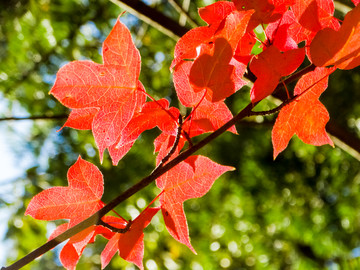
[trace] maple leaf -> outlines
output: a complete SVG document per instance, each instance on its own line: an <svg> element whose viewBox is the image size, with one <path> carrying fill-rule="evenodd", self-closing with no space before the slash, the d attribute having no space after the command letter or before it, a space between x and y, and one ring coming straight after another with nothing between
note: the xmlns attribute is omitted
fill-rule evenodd
<svg viewBox="0 0 360 270"><path fill-rule="evenodd" d="M64 127L68 127L81 130L88 130L92 128L92 123L95 116L99 110L99 108L94 108L88 107L90 108L74 109L72 110L67 120L64 124L62 128Z"/></svg>
<svg viewBox="0 0 360 270"><path fill-rule="evenodd" d="M75 270L77 264L87 244L94 242L94 238L96 234L95 231L95 226L92 226L70 238L68 242L64 246L61 251L59 256L62 264L67 270ZM52 234L50 235L49 240L50 240L56 237L67 230L71 227L69 223L65 223L58 226Z"/></svg>
<svg viewBox="0 0 360 270"><path fill-rule="evenodd" d="M191 198L197 198L201 197L207 193L217 178L224 173L235 169L232 167L220 165L203 156L192 156L187 159L176 166L156 180L156 185L163 191L159 198L162 212L167 229L172 236L178 241L186 245L195 253L196 253L190 242L188 228L183 206L184 201Z"/></svg>
<svg viewBox="0 0 360 270"><path fill-rule="evenodd" d="M289 26L288 33L291 38L295 40L296 43L299 43L304 40L308 46L310 45L317 32L325 28L329 27L336 30L339 28L339 23L337 19L333 15L335 8L333 0L300 0L295 2L295 4L291 6L291 11L287 12L293 14L295 21Z"/></svg>
<svg viewBox="0 0 360 270"><path fill-rule="evenodd" d="M253 48L256 43L256 40L255 35L252 31L251 33L246 33L240 40L235 51L235 53L233 57L238 61L246 66L248 64L252 57L251 53Z"/></svg>
<svg viewBox="0 0 360 270"><path fill-rule="evenodd" d="M325 126L329 119L329 115L326 109L318 99L322 93L327 88L328 80L328 76L336 69L316 68L315 70L304 75L298 82L294 90L294 94L299 96L293 101L282 108L277 118L272 131L272 141L274 149L274 160L279 153L285 149L292 136L296 134L303 142L317 146L327 144L333 145L333 143L327 134L325 128Z"/></svg>
<svg viewBox="0 0 360 270"><path fill-rule="evenodd" d="M232 50L226 39L220 38L215 40L213 55L203 54L197 58L192 66L190 73L190 81L196 93L205 89L211 90L211 100L214 102L222 100L228 96L235 92L235 84L231 77L234 71L234 66L229 64L233 54Z"/></svg>
<svg viewBox="0 0 360 270"><path fill-rule="evenodd" d="M143 261L142 263L144 252L144 243L143 241L144 235L143 231L149 224L154 215L158 212L160 208L147 208L132 222L130 228L127 232L123 233L116 233L109 241L101 254L101 264L103 269L107 266L113 256L118 252L120 256L125 260L133 263L143 270Z"/></svg>
<svg viewBox="0 0 360 270"><path fill-rule="evenodd" d="M286 51L299 48L298 47L297 43L294 39L289 33L289 30L292 25L296 23L295 21L295 17L292 11L288 10L276 21L271 23L266 27L265 34L268 39L268 43L273 45L277 47L281 51Z"/></svg>
<svg viewBox="0 0 360 270"><path fill-rule="evenodd" d="M196 104L200 97L190 92L202 92L204 88L209 90L206 94L206 98L214 102L216 102L224 99L243 86L246 83L241 79L245 71L247 63L242 64L233 58L237 45L246 32L247 24L253 11L241 12L236 11L226 14L233 9L229 8L226 12L220 12L216 18L222 19L221 24L216 24L216 30L214 24L204 28L196 28L192 31L188 32L177 44L175 50L175 57L171 66L174 70L174 81L177 93L181 102ZM190 69L190 73L187 72L190 64L186 64L183 59L195 59ZM190 85L187 83L189 79ZM189 94L191 98L187 97ZM206 10L210 13L213 12Z"/></svg>
<svg viewBox="0 0 360 270"><path fill-rule="evenodd" d="M216 32L217 32L220 25L227 16L235 9L234 5L230 2L221 1L199 9L199 14L203 20L210 24L207 26L199 27L189 30L184 36L180 38L176 44L174 52L174 59L169 69L173 69L180 63L185 59L195 59L198 55L197 49L203 44L213 43L212 39Z"/></svg>
<svg viewBox="0 0 360 270"><path fill-rule="evenodd" d="M358 5L353 10L346 14L344 21L339 31L328 28L319 31L311 44L310 49L311 59L316 66L329 66L334 65L340 69L352 69L359 65L360 65L360 45L359 41L360 37L360 6Z"/></svg>
<svg viewBox="0 0 360 270"><path fill-rule="evenodd" d="M158 126L163 132L172 133L176 132L178 118L179 114L179 110L173 107L169 109L169 103L166 99L162 99L158 101L149 102L145 103L141 110L134 114L133 118L123 130L120 136L115 144L109 148L109 152L112 159L114 165L116 165L121 158L128 152L140 134L144 131Z"/></svg>
<svg viewBox="0 0 360 270"><path fill-rule="evenodd" d="M197 105L201 100L204 94L207 94L205 88L203 91L197 92L193 90L189 80L190 72L193 62L189 61L183 61L177 65L174 69L173 76L173 80L178 99L184 106L189 107L193 107Z"/></svg>
<svg viewBox="0 0 360 270"><path fill-rule="evenodd" d="M29 215L36 219L45 220L70 219L70 226L72 226L93 214L103 206L101 199L103 192L103 176L97 167L91 163L84 160L79 155L79 157L75 164L70 167L67 174L69 185L68 187L53 187L43 191L34 197L33 197L28 206L25 215Z"/></svg>
<svg viewBox="0 0 360 270"><path fill-rule="evenodd" d="M70 270L74 270L84 250L87 245L94 242L96 235L100 234L104 236L105 238L110 239L115 233L106 228L102 226L91 226L86 229L71 237L67 243L65 244L60 253L60 260L62 264L66 269ZM116 224L116 227L125 227L126 225L125 220L115 217L110 216L106 216L101 219L105 222L112 225ZM49 240L50 240L56 237L67 230L71 227L69 223L65 223L58 226L52 234L50 235Z"/></svg>
<svg viewBox="0 0 360 270"><path fill-rule="evenodd" d="M129 31L118 19L109 35L103 43L103 65L88 61L77 61L71 62L61 68L57 74L57 77L54 85L50 92L64 105L70 108L75 109L64 126L68 126L83 129L88 129L91 127L102 160L104 150L114 144L127 124L129 123L135 111L139 109L145 102L144 88L138 80L140 69L140 55L133 42ZM84 120L83 125L78 121Z"/></svg>
<svg viewBox="0 0 360 270"><path fill-rule="evenodd" d="M189 91L201 92L205 89L207 89L206 98L214 102L220 101L233 94L235 91L240 89L240 88L247 83L241 79L246 69L246 65L242 64L233 58L233 52L227 40L223 38L217 38L215 41L214 48L207 53L204 53L199 56L191 66L188 80L190 81L190 85L183 82L179 87L188 87L190 86ZM183 93L188 96L188 91L185 92L181 89L179 89L179 97ZM193 104L196 99L197 101L199 96L196 96L196 98L187 103ZM177 72L174 73L174 78L178 76ZM185 98L180 97L182 100L187 99L190 97ZM178 77L174 81L178 82ZM176 88L179 84L175 84Z"/></svg>
<svg viewBox="0 0 360 270"><path fill-rule="evenodd" d="M210 25L214 23L217 23L222 20L233 11L235 10L235 6L234 3L226 1L219 1L205 7L198 8L198 12L200 16L204 21Z"/></svg>
<svg viewBox="0 0 360 270"><path fill-rule="evenodd" d="M288 6L292 5L296 1L292 0L233 0L234 3L237 9L241 11L250 10L254 10L255 12L252 17L249 23L248 31L253 30L257 25L262 24L267 24L276 20L287 10Z"/></svg>
<svg viewBox="0 0 360 270"><path fill-rule="evenodd" d="M204 99L195 110L192 114L191 121L185 123L189 123L190 127L185 124L183 128L187 131L191 138L192 137L208 132L214 131L221 127L224 124L230 120L233 116L231 112L223 101L213 103L205 99ZM235 134L237 133L234 125L228 130Z"/></svg>
<svg viewBox="0 0 360 270"><path fill-rule="evenodd" d="M294 72L300 65L303 61L305 56L305 52L303 48L301 49L291 50L281 53L278 48L272 45L265 50L255 58L254 58L250 64L250 68L253 73L258 77L254 84L251 90L251 100L253 104L263 99L272 93L275 89L281 77L286 76Z"/></svg>

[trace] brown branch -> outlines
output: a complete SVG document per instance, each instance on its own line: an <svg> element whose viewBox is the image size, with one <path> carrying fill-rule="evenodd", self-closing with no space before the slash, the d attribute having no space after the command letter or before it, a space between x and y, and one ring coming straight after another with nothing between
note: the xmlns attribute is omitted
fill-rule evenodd
<svg viewBox="0 0 360 270"><path fill-rule="evenodd" d="M167 154L161 161L157 168L154 170L156 170L164 165L171 157L174 154L179 143L182 131L183 119L181 114L179 114L179 120L177 132L175 140L173 144L173 145L170 150Z"/></svg>
<svg viewBox="0 0 360 270"><path fill-rule="evenodd" d="M123 234L127 232L130 228L132 224L132 221L128 222L124 228L118 228L114 227L109 224L105 222L100 219L99 219L96 225L99 225L107 228L114 232Z"/></svg>
<svg viewBox="0 0 360 270"><path fill-rule="evenodd" d="M37 116L21 117L6 117L0 118L0 121L11 121L28 120L50 120L65 119L69 116L65 114L61 114L63 115L44 116L46 115L41 116Z"/></svg>
<svg viewBox="0 0 360 270"><path fill-rule="evenodd" d="M191 30L184 26L179 25L177 22L155 9L138 0L121 0L123 1L115 0L110 0L110 1L131 13L147 23L175 40L177 40L188 31Z"/></svg>
<svg viewBox="0 0 360 270"><path fill-rule="evenodd" d="M221 127L196 144L181 153L171 161L155 170L148 176L144 178L136 184L114 199L93 215L46 243L25 256L13 264L7 267L4 267L0 270L16 270L26 265L36 258L53 248L62 242L91 226L98 224L103 216L109 212L119 204L147 186L168 171L206 145L215 139L235 124L246 117L253 115L252 109L256 104L249 103L246 107L230 120ZM286 79L285 83L293 80L293 78L300 78L304 72L308 72L313 68L310 66Z"/></svg>
<svg viewBox="0 0 360 270"><path fill-rule="evenodd" d="M180 15L179 23L182 27L183 26L186 24L186 20L188 21L191 27L197 27L198 25L190 16L187 11L188 10L183 10L185 9L176 2L178 1L172 0L168 0L168 1L173 7ZM184 19L185 23L182 23L183 20L182 17L186 18Z"/></svg>

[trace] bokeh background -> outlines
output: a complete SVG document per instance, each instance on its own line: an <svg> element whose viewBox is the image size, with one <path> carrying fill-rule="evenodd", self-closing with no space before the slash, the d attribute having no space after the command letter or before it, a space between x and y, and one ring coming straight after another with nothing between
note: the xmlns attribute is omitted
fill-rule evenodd
<svg viewBox="0 0 360 270"><path fill-rule="evenodd" d="M203 198L189 200L185 204L192 244L199 254L195 256L189 249L173 240L166 230L160 214L156 215L145 234L145 251L144 264L146 269L191 269L195 270L232 269L360 269L360 172L359 153L347 147L309 146L294 137L287 148L274 162L272 157L271 130L274 118L257 116L237 124L238 135L227 133L200 151L218 163L236 167L236 171L227 173L216 181L212 189ZM0 232L3 238L0 251L3 266L10 264L44 243L51 232L61 221L52 222L38 221L23 214L30 199L41 191L52 186L67 185L66 172L79 155L97 165L105 176L105 190L103 201L107 202L151 172L155 164L152 141L160 132L155 129L144 133L117 167L112 166L108 154L101 165L91 132L74 130L66 128L58 132L69 111L48 94L59 68L70 61L89 59L101 63L101 46L123 8L108 0L10 0L0 2L0 216ZM120 18L130 29L142 58L141 80L149 93L157 99L165 97L175 106L179 106L169 70L176 40L127 12ZM338 71L330 77L329 87L321 97L333 120L347 133L360 141L360 68L349 71ZM194 23L187 22L184 26L204 25L197 14L197 8L213 3L213 1L166 1L156 0L143 2L177 22L183 20L174 6L176 2L184 7ZM160 191L152 184L115 209L126 218L135 218ZM99 236L94 244L86 248L76 269L100 269L100 253L107 242ZM28 265L23 269L62 269L58 256L60 246ZM249 102L249 87L244 87L227 101L229 107L235 114ZM106 269L137 269L116 255ZM336 16L342 19L348 7L354 7L350 1L337 2ZM262 103L262 109L275 107L270 98ZM28 120L11 120L11 117L24 117Z"/></svg>

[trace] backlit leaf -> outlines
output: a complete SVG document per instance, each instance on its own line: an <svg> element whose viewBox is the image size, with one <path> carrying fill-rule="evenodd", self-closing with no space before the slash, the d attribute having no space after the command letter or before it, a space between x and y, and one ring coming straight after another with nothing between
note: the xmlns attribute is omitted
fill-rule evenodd
<svg viewBox="0 0 360 270"><path fill-rule="evenodd" d="M327 134L325 128L326 123L329 121L329 115L326 109L319 100L319 98L322 93L327 87L328 81L328 77L334 70L334 68L330 69L322 68L318 68L313 71L303 76L296 85L294 94L300 96L289 104L282 108L276 120L272 133L272 139L274 150L274 158L276 158L279 153L285 149L292 136L296 134L303 142L317 146L327 144L333 145L333 143Z"/></svg>

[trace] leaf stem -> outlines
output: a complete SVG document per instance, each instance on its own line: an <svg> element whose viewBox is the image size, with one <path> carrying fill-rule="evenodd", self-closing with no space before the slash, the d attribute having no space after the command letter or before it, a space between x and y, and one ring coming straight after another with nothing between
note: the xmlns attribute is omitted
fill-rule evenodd
<svg viewBox="0 0 360 270"><path fill-rule="evenodd" d="M145 91L141 91L154 102L163 110L176 122L177 122L177 121L176 117L171 114L169 110L165 108L154 98L148 93Z"/></svg>
<svg viewBox="0 0 360 270"><path fill-rule="evenodd" d="M170 158L174 153L175 152L180 140L181 135L182 131L183 119L181 114L179 114L179 122L177 131L176 138L173 145L167 155L163 158L159 164L154 170L154 171L162 167Z"/></svg>
<svg viewBox="0 0 360 270"><path fill-rule="evenodd" d="M114 232L123 234L127 232L130 229L132 222L131 220L128 222L124 228L118 228L114 227L111 225L105 222L100 219L99 220L96 225L99 225L107 228Z"/></svg>

